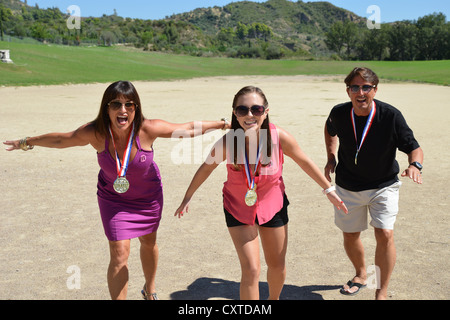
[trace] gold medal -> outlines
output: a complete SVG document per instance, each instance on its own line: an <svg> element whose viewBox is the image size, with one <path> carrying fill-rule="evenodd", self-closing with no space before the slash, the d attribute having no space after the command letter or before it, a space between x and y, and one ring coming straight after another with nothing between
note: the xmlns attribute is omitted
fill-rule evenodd
<svg viewBox="0 0 450 320"><path fill-rule="evenodd" d="M256 189L249 189L245 196L245 201L246 205L250 207L255 205L257 201L257 194L255 190Z"/></svg>
<svg viewBox="0 0 450 320"><path fill-rule="evenodd" d="M245 196L245 202L247 206L251 207L255 205L258 199L256 191L256 184L255 182L256 174L258 170L260 164L260 160L262 145L262 141L261 139L258 147L257 154L255 164L253 178L250 169L250 165L248 160L247 153L245 153L245 173L246 181L248 188L248 190Z"/></svg>
<svg viewBox="0 0 450 320"><path fill-rule="evenodd" d="M113 185L115 191L120 194L126 193L129 189L130 185L128 180L124 177L118 177L115 181Z"/></svg>

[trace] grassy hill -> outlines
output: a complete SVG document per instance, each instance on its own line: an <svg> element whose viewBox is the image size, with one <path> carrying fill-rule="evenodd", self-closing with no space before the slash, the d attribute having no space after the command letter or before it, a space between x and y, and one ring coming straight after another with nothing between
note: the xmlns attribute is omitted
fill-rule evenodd
<svg viewBox="0 0 450 320"><path fill-rule="evenodd" d="M307 34L324 36L334 23L338 21L350 20L357 23L366 21L357 15L345 9L339 8L328 2L311 2L305 3L301 1L294 2L285 0L269 0L261 3L249 1L243 1L233 2L223 7L216 6L212 8L199 8L192 11L171 16L169 19L188 22L198 27L206 33L211 34L217 34L221 28L235 27L240 22L245 24L260 23L266 24L272 29L275 34L284 37L298 36L298 34Z"/></svg>
<svg viewBox="0 0 450 320"><path fill-rule="evenodd" d="M223 7L203 8L196 9L190 12L174 15L168 18L177 21L185 21L198 27L204 32L212 36L217 35L221 29L234 28L239 22L248 25L255 23L263 23L273 30L275 41L289 48L300 48L309 53L327 52L324 42L325 35L335 22L348 20L363 25L365 20L352 12L335 6L328 2L306 2L299 1L295 2L284 0L269 0L262 3L247 1L233 2Z"/></svg>
<svg viewBox="0 0 450 320"><path fill-rule="evenodd" d="M14 64L0 63L0 86L48 85L74 83L92 83L97 82L106 83L122 79L134 81L138 80L149 81L184 79L198 77L244 75L322 75L347 74L353 67L361 65L373 68L382 78L395 80L424 82L445 85L450 85L450 61L387 62L383 61L368 62L348 61L323 61L265 60L193 57L182 55L174 55L152 52L145 52L117 47L78 47L54 45L43 45L0 42L0 49L11 49L11 54Z"/></svg>

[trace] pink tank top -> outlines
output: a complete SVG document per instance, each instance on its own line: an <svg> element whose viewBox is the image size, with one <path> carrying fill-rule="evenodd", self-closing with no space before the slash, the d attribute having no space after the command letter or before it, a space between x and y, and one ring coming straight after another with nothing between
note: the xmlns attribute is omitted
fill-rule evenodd
<svg viewBox="0 0 450 320"><path fill-rule="evenodd" d="M244 199L248 189L245 176L245 170L236 170L232 160L227 160L227 169L228 177L223 188L223 198L224 208L236 218L239 222L249 225L254 225L257 215L259 224L261 225L271 220L278 211L282 210L285 189L282 174L284 159L283 152L279 141L278 132L275 125L270 124L271 135L272 139L272 153L271 160L268 166L261 166L259 174L255 177L255 182L257 186L256 191L258 199L255 205L251 207L247 206Z"/></svg>

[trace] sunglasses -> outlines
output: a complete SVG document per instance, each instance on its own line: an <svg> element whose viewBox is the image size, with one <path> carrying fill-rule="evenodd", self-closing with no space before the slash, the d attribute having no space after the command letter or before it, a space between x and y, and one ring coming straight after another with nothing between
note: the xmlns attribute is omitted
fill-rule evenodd
<svg viewBox="0 0 450 320"><path fill-rule="evenodd" d="M365 85L361 86L355 85L347 86L347 88L351 90L352 93L357 93L361 90L365 93L369 93L372 89L376 88L376 85Z"/></svg>
<svg viewBox="0 0 450 320"><path fill-rule="evenodd" d="M114 111L116 111L122 108L122 106L126 106L125 107L128 111L132 111L136 108L136 104L133 102L128 102L124 103L124 104L118 101L113 101L108 104L108 106Z"/></svg>
<svg viewBox="0 0 450 320"><path fill-rule="evenodd" d="M264 114L266 107L258 105L255 105L250 108L245 106L238 106L235 108L235 112L237 117L244 117L248 115L250 110L251 111L252 115L258 117L262 116Z"/></svg>

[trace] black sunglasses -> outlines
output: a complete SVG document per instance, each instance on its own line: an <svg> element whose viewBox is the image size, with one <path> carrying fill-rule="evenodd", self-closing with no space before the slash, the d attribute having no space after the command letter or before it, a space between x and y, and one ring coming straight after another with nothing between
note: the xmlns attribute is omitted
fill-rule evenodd
<svg viewBox="0 0 450 320"><path fill-rule="evenodd" d="M357 93L362 89L363 92L365 93L369 93L372 89L376 88L376 85L365 85L361 86L355 85L347 86L347 88L351 90L352 93Z"/></svg>
<svg viewBox="0 0 450 320"><path fill-rule="evenodd" d="M266 106L255 105L250 108L245 106L238 106L235 108L235 112L237 117L243 117L248 115L249 113L250 110L252 114L252 115L258 117L262 116L264 113L266 108L264 107Z"/></svg>
<svg viewBox="0 0 450 320"><path fill-rule="evenodd" d="M131 111L135 109L136 108L136 104L133 102L127 102L123 104L121 102L119 101L113 101L108 104L108 105L112 110L116 111L122 108L123 105L124 105L127 110Z"/></svg>

